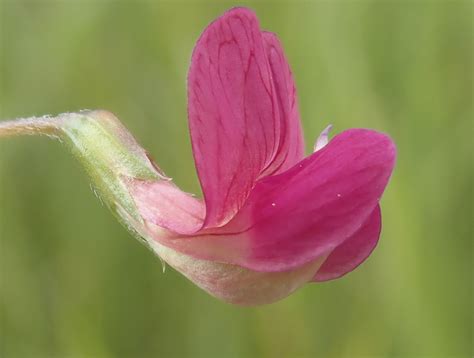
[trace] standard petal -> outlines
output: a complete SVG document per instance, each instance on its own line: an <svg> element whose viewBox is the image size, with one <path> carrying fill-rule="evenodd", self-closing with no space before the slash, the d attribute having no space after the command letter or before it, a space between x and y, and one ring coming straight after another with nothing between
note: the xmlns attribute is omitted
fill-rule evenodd
<svg viewBox="0 0 474 358"><path fill-rule="evenodd" d="M285 171L304 158L304 142L299 113L296 88L292 73L280 42L275 34L268 32L262 32L263 37L274 86L276 100L280 114L280 137L278 150L271 164L265 171L264 175L274 175Z"/></svg>
<svg viewBox="0 0 474 358"><path fill-rule="evenodd" d="M256 16L252 11L244 8L237 8L229 11L208 26L198 41L193 53L188 78L188 107L189 123L194 157L206 204L206 216L205 227L221 226L230 220L245 202L256 181L261 175L263 170L270 165L278 148L280 136L279 110L274 97L274 91L263 39Z"/></svg>
<svg viewBox="0 0 474 358"><path fill-rule="evenodd" d="M374 131L362 129L352 129L339 134L324 147L284 173L260 180L245 205L235 218L224 227L204 232L200 236L185 238L164 238L158 234L154 237L163 244L196 258L212 260L239 265L257 271L288 271L314 260L322 255L327 255L353 234L361 227L377 205L392 172L395 160L395 147L390 138L385 135Z"/></svg>
<svg viewBox="0 0 474 358"><path fill-rule="evenodd" d="M381 228L381 214L380 207L378 204L375 209L366 221L354 234L333 250L318 271L313 280L317 282L336 279L350 272L359 266L369 256L376 246L379 239Z"/></svg>

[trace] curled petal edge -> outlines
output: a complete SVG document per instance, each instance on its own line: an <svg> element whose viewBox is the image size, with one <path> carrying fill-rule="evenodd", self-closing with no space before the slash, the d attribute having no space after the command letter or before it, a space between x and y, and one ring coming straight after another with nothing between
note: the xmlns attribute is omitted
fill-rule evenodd
<svg viewBox="0 0 474 358"><path fill-rule="evenodd" d="M375 248L378 242L382 228L381 221L381 213L380 206L378 205L363 225L352 236L348 238L331 252L313 279L314 282L320 282L337 279L353 271L367 259Z"/></svg>

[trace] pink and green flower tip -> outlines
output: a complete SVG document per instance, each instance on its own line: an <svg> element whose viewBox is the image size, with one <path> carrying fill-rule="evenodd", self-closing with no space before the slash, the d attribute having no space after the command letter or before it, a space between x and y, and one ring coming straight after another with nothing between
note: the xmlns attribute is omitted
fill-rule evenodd
<svg viewBox="0 0 474 358"><path fill-rule="evenodd" d="M61 140L83 164L101 198L125 226L136 236L144 241L160 258L210 294L224 301L240 305L262 305L280 300L308 283L334 280L353 270L368 257L377 244L381 229L381 213L379 202L393 170L396 156L395 145L387 135L368 129L348 129L329 140L329 127L324 130L310 155L305 156L303 139L294 80L280 42L275 34L261 30L255 14L247 8L233 8L206 27L193 50L188 77L188 117L194 158L204 198L199 199L179 189L159 168L115 116L107 111L85 111L51 117L31 118L0 122L0 137L28 134L44 134Z"/></svg>

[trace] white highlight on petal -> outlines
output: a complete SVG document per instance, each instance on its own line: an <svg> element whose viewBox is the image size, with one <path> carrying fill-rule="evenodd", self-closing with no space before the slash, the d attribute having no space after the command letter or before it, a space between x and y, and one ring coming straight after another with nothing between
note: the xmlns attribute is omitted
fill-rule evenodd
<svg viewBox="0 0 474 358"><path fill-rule="evenodd" d="M315 144L314 147L314 152L315 152L321 149L325 146L326 146L329 141L329 133L332 129L332 124L330 124L323 130L317 139Z"/></svg>

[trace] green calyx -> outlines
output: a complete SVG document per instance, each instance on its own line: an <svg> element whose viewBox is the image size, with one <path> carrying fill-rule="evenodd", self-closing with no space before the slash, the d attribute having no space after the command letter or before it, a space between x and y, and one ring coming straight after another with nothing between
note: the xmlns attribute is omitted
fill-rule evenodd
<svg viewBox="0 0 474 358"><path fill-rule="evenodd" d="M159 170L129 132L112 113L106 111L98 110L96 111L83 111L76 113L62 114L56 117L48 117L21 119L10 121L0 122L0 137L13 136L27 134L43 134L58 139L65 144L83 165L91 178L94 189L104 203L131 229L127 223L129 218L141 224L142 220L138 212L133 199L128 190L128 183L132 180L170 180L159 172Z"/></svg>

